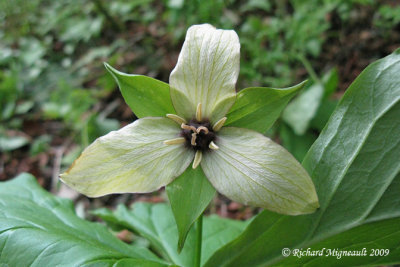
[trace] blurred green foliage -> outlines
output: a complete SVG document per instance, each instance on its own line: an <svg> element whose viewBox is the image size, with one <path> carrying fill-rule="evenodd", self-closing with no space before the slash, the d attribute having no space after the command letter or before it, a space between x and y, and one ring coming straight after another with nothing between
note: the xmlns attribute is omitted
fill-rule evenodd
<svg viewBox="0 0 400 267"><path fill-rule="evenodd" d="M42 133L32 139L24 134L23 122L48 120L62 123L56 134L84 146L99 136L120 126L116 117L109 118L110 114L118 108L118 103L112 102L115 84L103 68L102 61L106 61L126 72L144 74L166 81L174 65L187 29L192 24L209 23L219 28L231 28L237 30L241 43L241 69L238 87L242 88L250 86L266 86L279 87L290 86L304 78L304 64L319 57L324 43L332 33L329 14L336 12L344 24L355 9L367 5L375 10L374 25L387 32L400 24L400 7L395 8L369 0L294 0L274 1L252 0L248 1L230 0L128 0L107 1L103 0L16 0L0 1L0 151L10 151L29 144L32 155L45 151L54 139L52 134ZM287 121L281 123L281 130L276 130L285 145L301 159L304 152L294 152L290 145L296 136L301 136L307 149L313 135L312 130L320 130L335 104L327 104L335 88L326 96L326 83L319 81L326 70L319 70L313 77L305 94L316 95L312 93L313 86L320 86L325 93L320 97L316 97L315 110L309 114L301 132ZM300 96L295 102L303 101Z"/></svg>
<svg viewBox="0 0 400 267"><path fill-rule="evenodd" d="M374 18L374 24L378 27L383 29L386 30L385 35L390 34L390 30L394 27L395 27L400 24L400 5L396 7L394 7L387 5L384 5L380 6L376 15Z"/></svg>

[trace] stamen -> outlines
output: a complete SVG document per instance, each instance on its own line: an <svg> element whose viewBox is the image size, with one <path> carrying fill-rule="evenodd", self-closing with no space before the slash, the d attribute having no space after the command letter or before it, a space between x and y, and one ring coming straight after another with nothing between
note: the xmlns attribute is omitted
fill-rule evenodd
<svg viewBox="0 0 400 267"><path fill-rule="evenodd" d="M212 128L213 128L214 131L219 131L222 127L227 119L227 117L224 117L222 118L214 124Z"/></svg>
<svg viewBox="0 0 400 267"><path fill-rule="evenodd" d="M190 130L194 132L196 132L196 127L195 127L191 125L190 126L183 123L181 124L181 128L186 130Z"/></svg>
<svg viewBox="0 0 400 267"><path fill-rule="evenodd" d="M193 169L196 169L200 163L202 159L202 152L199 150L197 150L194 158L193 165L192 164Z"/></svg>
<svg viewBox="0 0 400 267"><path fill-rule="evenodd" d="M178 138L167 140L166 139L163 143L167 145L171 145L180 144L184 143L186 140L184 137L180 137Z"/></svg>
<svg viewBox="0 0 400 267"><path fill-rule="evenodd" d="M198 150L203 151L208 151L211 149L218 149L218 146L214 145L210 145L211 141L215 140L216 136L210 125L210 123L207 119L199 122L195 117L186 124L182 122L181 127L182 129L179 136L185 138L186 142L186 146L191 148L196 151Z"/></svg>
<svg viewBox="0 0 400 267"><path fill-rule="evenodd" d="M166 114L166 118L167 117L173 120L180 125L182 124L186 124L187 123L185 119L175 114Z"/></svg>
<svg viewBox="0 0 400 267"><path fill-rule="evenodd" d="M218 150L219 148L212 140L209 145L209 148L213 150Z"/></svg>
<svg viewBox="0 0 400 267"><path fill-rule="evenodd" d="M196 131L198 134L203 130L205 134L208 134L209 132L208 128L204 126L199 126L201 127L198 127Z"/></svg>
<svg viewBox="0 0 400 267"><path fill-rule="evenodd" d="M192 133L191 144L192 146L196 146L196 142L197 134L196 133Z"/></svg>
<svg viewBox="0 0 400 267"><path fill-rule="evenodd" d="M197 121L200 121L198 122L202 121L201 107L202 107L201 103L198 103L196 111L196 117Z"/></svg>

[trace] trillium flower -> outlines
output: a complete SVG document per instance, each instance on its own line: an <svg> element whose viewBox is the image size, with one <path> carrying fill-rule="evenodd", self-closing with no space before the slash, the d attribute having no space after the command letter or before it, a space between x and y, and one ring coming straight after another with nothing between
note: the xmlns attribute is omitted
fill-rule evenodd
<svg viewBox="0 0 400 267"><path fill-rule="evenodd" d="M226 115L234 103L236 96L235 86L239 71L240 44L237 34L232 30L218 30L209 24L190 26L176 66L170 76L170 94L176 114L168 114L164 117L149 117L141 118L117 131L112 132L98 139L84 150L82 154L61 177L63 182L80 192L90 197L97 197L113 193L139 193L152 192L170 183L188 168L201 168L207 178L218 191L234 201L275 211L280 213L294 215L314 212L319 205L314 186L308 174L290 153L282 147L258 132L248 129L224 126Z"/></svg>

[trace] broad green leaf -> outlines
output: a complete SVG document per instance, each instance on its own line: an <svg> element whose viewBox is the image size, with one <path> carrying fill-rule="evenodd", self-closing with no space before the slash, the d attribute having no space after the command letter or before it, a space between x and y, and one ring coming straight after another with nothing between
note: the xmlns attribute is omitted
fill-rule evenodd
<svg viewBox="0 0 400 267"><path fill-rule="evenodd" d="M382 246L390 250L390 257L354 257L351 265L381 264L379 265L400 263L400 254L399 243L389 241L398 240L397 235L400 215L399 193L400 149L400 87L400 50L372 64L366 68L347 90L320 136L307 154L303 164L313 178L319 198L321 207L315 214L293 217L276 215L266 210L256 217L243 234L213 255L206 266L237 266L243 264L250 266L275 264L287 266L291 258L283 258L281 252L282 248L305 248L315 246L319 247L332 240L340 243L340 247L351 247L358 240L365 240L379 248L386 229L397 229ZM342 261L337 260L334 265L339 266ZM371 234L375 231L383 236ZM324 260L313 257L317 261ZM244 259L251 259L250 263Z"/></svg>
<svg viewBox="0 0 400 267"><path fill-rule="evenodd" d="M295 96L305 85L306 81L292 87L279 89L275 88L260 87L248 88L242 90L237 94L237 98L235 103L227 115L227 120L225 125L251 129L264 133L271 127L287 104L291 98Z"/></svg>
<svg viewBox="0 0 400 267"><path fill-rule="evenodd" d="M195 240L195 236L189 235L186 241L185 245L179 254L177 250L178 238L178 233L174 218L170 208L165 204L159 204L153 205L149 203L141 203L139 202L134 205L132 210L128 210L125 206L119 205L117 209L114 213L106 209L97 210L93 213L100 217L113 227L119 225L142 236L151 242L152 248L156 250L163 258L172 263L182 266L193 266Z"/></svg>
<svg viewBox="0 0 400 267"><path fill-rule="evenodd" d="M184 244L187 235L194 222L199 218L215 195L215 190L205 176L201 168L188 168L180 177L176 178L173 182L166 186L166 189L171 206L177 226L179 234L178 249L180 251Z"/></svg>
<svg viewBox="0 0 400 267"><path fill-rule="evenodd" d="M244 230L247 225L249 221L240 221L223 218L221 218L216 215L211 215L203 218L203 230L202 251L202 255L201 262L204 264L213 254L217 250L239 235Z"/></svg>
<svg viewBox="0 0 400 267"><path fill-rule="evenodd" d="M233 104L236 97L235 86L239 72L240 50L240 45L238 35L232 30L224 30L216 29L212 26L208 24L190 26L188 30L177 64L170 76L171 97L176 111L178 115L188 120L194 118L198 104L201 103L201 111L203 118L207 118L213 123L224 117Z"/></svg>
<svg viewBox="0 0 400 267"><path fill-rule="evenodd" d="M109 64L105 63L106 68L116 81L120 89L125 101L138 118L147 117L163 117L167 114L176 114L170 97L170 92L168 84L150 77L139 75L129 75L112 68Z"/></svg>
<svg viewBox="0 0 400 267"><path fill-rule="evenodd" d="M220 249L214 254L210 258L204 265L208 267L227 266L267 266L281 257L283 248L292 248L292 244L298 244L307 238L311 221L310 215L306 216L286 216L265 210L255 217L246 229L235 239Z"/></svg>
<svg viewBox="0 0 400 267"><path fill-rule="evenodd" d="M319 222L313 235L318 238L338 232L358 224L366 218L400 170L400 138L400 120L400 78L397 74L400 69L400 54L393 54L371 65L357 78L347 91L318 139L308 153L303 164L315 180L321 203L321 209L317 217ZM325 179L319 178L325 175Z"/></svg>
<svg viewBox="0 0 400 267"><path fill-rule="evenodd" d="M119 193L152 192L168 184L185 171L193 159L194 151L185 148L184 144L166 145L164 141L177 138L180 132L180 127L173 121L167 118L153 117L139 119L117 131L113 131L106 135L99 138L84 150L81 155L66 172L60 175L62 181L74 189L90 197L96 197L113 193Z"/></svg>
<svg viewBox="0 0 400 267"><path fill-rule="evenodd" d="M97 210L93 213L102 218L108 224L112 227L120 226L139 234L149 240L153 249L154 249L167 260L174 264L184 267L192 267L194 258L195 237L196 233L194 227L190 230L186 241L182 251L179 254L176 249L176 245L178 241L178 232L172 212L171 207L165 204L136 203L130 211L121 204L115 212L105 209ZM219 248L226 244L240 234L247 224L247 222L224 219L215 216L204 217L203 222L202 264Z"/></svg>
<svg viewBox="0 0 400 267"><path fill-rule="evenodd" d="M369 221L374 221L392 218L400 217L400 199L399 195L400 189L400 173L398 173L396 177L390 185L386 190L384 194L374 208L367 217L366 221L371 222Z"/></svg>
<svg viewBox="0 0 400 267"><path fill-rule="evenodd" d="M121 265L125 262L134 263L140 263L144 266L167 266L148 250L142 247L130 246L117 239L102 225L86 221L76 216L71 201L54 197L39 186L34 177L28 174L22 174L9 182L0 183L0 266L108 266Z"/></svg>
<svg viewBox="0 0 400 267"><path fill-rule="evenodd" d="M201 166L208 179L218 191L234 201L253 206L265 208L280 213L294 215L312 213L319 207L318 200L313 183L307 173L297 160L282 147L260 133L247 129L232 127L223 127L218 133L216 144L219 148L218 150L204 152Z"/></svg>

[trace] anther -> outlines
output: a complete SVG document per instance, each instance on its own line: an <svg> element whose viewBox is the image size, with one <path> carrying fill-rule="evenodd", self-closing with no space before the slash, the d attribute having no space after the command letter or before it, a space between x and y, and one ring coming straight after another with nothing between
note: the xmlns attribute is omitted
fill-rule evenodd
<svg viewBox="0 0 400 267"><path fill-rule="evenodd" d="M201 110L202 106L201 103L198 103L196 111L196 117L197 121L202 121L202 117Z"/></svg>
<svg viewBox="0 0 400 267"><path fill-rule="evenodd" d="M196 142L197 134L196 133L192 133L191 144L192 146L196 146Z"/></svg>
<svg viewBox="0 0 400 267"><path fill-rule="evenodd" d="M220 130L224 124L227 119L227 117L224 117L222 118L215 123L212 128L215 132Z"/></svg>
<svg viewBox="0 0 400 267"><path fill-rule="evenodd" d="M178 138L167 140L166 139L163 143L167 145L171 145L180 144L184 143L186 140L184 137L180 137Z"/></svg>
<svg viewBox="0 0 400 267"><path fill-rule="evenodd" d="M204 126L199 126L196 130L196 131L198 134L202 131L204 131L205 134L208 134L209 132L208 128Z"/></svg>
<svg viewBox="0 0 400 267"><path fill-rule="evenodd" d="M209 148L213 150L218 150L219 148L212 140L209 145Z"/></svg>
<svg viewBox="0 0 400 267"><path fill-rule="evenodd" d="M200 163L202 159L202 152L199 150L197 150L195 154L195 155L192 167L194 168L192 169L196 169Z"/></svg>
<svg viewBox="0 0 400 267"><path fill-rule="evenodd" d="M171 119L180 125L182 124L186 124L188 122L185 119L177 115L173 114L166 114L166 118L167 117Z"/></svg>
<svg viewBox="0 0 400 267"><path fill-rule="evenodd" d="M190 130L194 132L196 132L196 127L195 127L191 125L187 125L183 123L181 124L181 128L186 130Z"/></svg>

